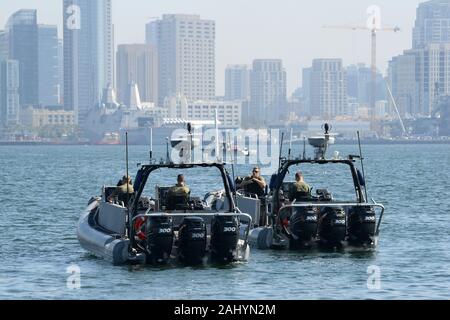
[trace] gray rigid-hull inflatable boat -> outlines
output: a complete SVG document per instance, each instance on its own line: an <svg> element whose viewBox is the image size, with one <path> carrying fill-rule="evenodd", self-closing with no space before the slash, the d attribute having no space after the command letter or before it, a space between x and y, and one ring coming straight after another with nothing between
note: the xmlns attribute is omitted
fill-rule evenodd
<svg viewBox="0 0 450 320"><path fill-rule="evenodd" d="M329 250L343 249L352 251L369 250L374 250L377 246L381 223L385 209L383 205L377 203L373 200L369 202L365 178L362 152L360 148L360 155L350 155L346 158L341 158L337 152L331 159L326 157L328 147L335 142L335 137L330 135L331 125L324 124L325 135L314 137L308 139L309 144L314 148L314 158L306 158L306 142L304 146L303 156L295 159L281 157L278 171L272 175L269 188L270 192L266 195L265 199L268 220L251 230L249 241L251 245L261 249L291 249L298 250L315 248ZM314 196L311 186L304 190L298 190L294 181L288 181L288 175L296 172L302 178L305 173L307 177L314 179L316 184L320 186L327 186L334 179L332 187L339 192L338 199L327 188L317 189ZM241 196L237 201L240 208L252 215L248 203L259 201ZM362 173L355 165L357 158L361 161ZM349 200L345 201L338 200L342 197Z"/></svg>
<svg viewBox="0 0 450 320"><path fill-rule="evenodd" d="M110 196L116 187L103 187L101 197L92 198L80 218L77 232L80 245L87 251L116 265L131 263L143 263L152 265L171 264L183 264L193 265L213 263L224 264L247 260L249 255L248 237L252 220L251 216L240 212L235 206L230 183L232 181L223 163L202 163L198 164L153 164L141 166L136 176L134 186L135 193L125 201L109 201ZM174 170L178 172L194 168L218 168L222 178L225 192L220 208L215 201L214 206L206 200L192 199L170 199L167 187L156 186L155 199L151 199L142 195L150 174L156 170Z"/></svg>

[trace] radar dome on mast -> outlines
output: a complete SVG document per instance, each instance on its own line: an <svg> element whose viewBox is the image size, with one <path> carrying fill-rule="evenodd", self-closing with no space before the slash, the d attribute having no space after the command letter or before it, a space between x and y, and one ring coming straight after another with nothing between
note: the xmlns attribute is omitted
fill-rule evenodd
<svg viewBox="0 0 450 320"><path fill-rule="evenodd" d="M325 132L323 136L312 137L308 138L308 142L313 148L314 146L314 156L315 160L325 160L326 158L326 153L329 145L334 144L335 142L335 137L331 136L330 133L332 127L330 124L326 123L322 128L323 128Z"/></svg>

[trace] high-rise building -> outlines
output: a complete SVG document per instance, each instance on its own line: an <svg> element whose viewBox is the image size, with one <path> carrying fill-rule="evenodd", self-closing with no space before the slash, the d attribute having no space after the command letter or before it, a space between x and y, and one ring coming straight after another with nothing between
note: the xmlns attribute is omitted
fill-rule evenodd
<svg viewBox="0 0 450 320"><path fill-rule="evenodd" d="M413 116L428 116L432 114L439 100L443 96L450 95L450 43L445 44L433 43L421 48L407 50L403 54L393 59L390 64L390 78L393 94L400 111L411 112Z"/></svg>
<svg viewBox="0 0 450 320"><path fill-rule="evenodd" d="M66 109L74 110L76 118L79 124L83 122L89 110L100 103L103 90L110 84L114 84L113 65L114 58L113 43L112 6L112 0L63 0L64 32L64 104Z"/></svg>
<svg viewBox="0 0 450 320"><path fill-rule="evenodd" d="M60 102L59 79L58 43L57 26L49 25L38 25L38 48L39 46L38 54L39 68L38 66L39 74L39 104L46 106L56 105Z"/></svg>
<svg viewBox="0 0 450 320"><path fill-rule="evenodd" d="M14 126L19 124L20 108L19 101L19 62L15 60L0 59L0 125L5 126Z"/></svg>
<svg viewBox="0 0 450 320"><path fill-rule="evenodd" d="M250 92L251 108L254 115L255 123L256 126L268 125L283 119L287 116L287 87L286 72L282 64L282 60L276 59L259 59L253 61L253 65L251 73L250 88Z"/></svg>
<svg viewBox="0 0 450 320"><path fill-rule="evenodd" d="M19 63L15 60L9 60L9 49L8 34L6 31L0 30L0 127L3 127L13 125L17 125L19 120Z"/></svg>
<svg viewBox="0 0 450 320"><path fill-rule="evenodd" d="M130 84L136 83L139 90L141 99L146 102L158 103L158 64L157 51L155 47L151 45L139 44L131 44L127 45L119 45L116 57L117 83L117 88L118 98L120 102L125 102L127 94Z"/></svg>
<svg viewBox="0 0 450 320"><path fill-rule="evenodd" d="M372 82L372 69L364 64L359 64L355 65L351 65L345 68L346 75L347 93L348 97L356 98L356 101L362 105L370 105L371 98ZM377 72L376 85L376 101L386 100L386 95L385 84L383 76L381 73Z"/></svg>
<svg viewBox="0 0 450 320"><path fill-rule="evenodd" d="M316 59L312 62L310 95L311 99L311 115L329 119L345 114L347 107L347 99L345 75L342 59Z"/></svg>
<svg viewBox="0 0 450 320"><path fill-rule="evenodd" d="M163 105L165 98L175 96L181 94L192 100L211 100L215 98L215 21L200 19L200 16L196 15L167 14L163 15L162 19L150 22L146 27L146 34L147 44L155 45L158 49L159 95L159 104Z"/></svg>
<svg viewBox="0 0 450 320"><path fill-rule="evenodd" d="M167 111L167 117L174 119L182 119L190 121L214 120L216 109L221 128L240 128L242 123L242 106L241 101L226 101L222 100L218 101L217 100L203 101L191 101L184 96L178 95L179 96L169 98L165 100L165 104L163 110Z"/></svg>
<svg viewBox="0 0 450 320"><path fill-rule="evenodd" d="M39 103L39 81L38 58L38 35L37 14L36 10L23 9L16 12L9 18L6 27L8 33L9 51L9 59L18 61L19 65L19 92L21 105L35 105Z"/></svg>
<svg viewBox="0 0 450 320"><path fill-rule="evenodd" d="M450 42L445 44L440 44L436 43L427 45L424 49L413 50L408 54L414 54L416 58L416 68L419 67L418 73L419 75L419 98L420 114L427 116L431 114L435 109L440 97L450 95Z"/></svg>
<svg viewBox="0 0 450 320"><path fill-rule="evenodd" d="M188 101L187 118L190 120L209 120L214 119L215 115L215 111L217 110L218 120L220 123L221 128L241 128L241 101Z"/></svg>
<svg viewBox="0 0 450 320"><path fill-rule="evenodd" d="M64 51L63 40L59 38L58 43L58 85L59 95L58 95L60 100L57 104L64 104L64 95L63 97L64 91Z"/></svg>
<svg viewBox="0 0 450 320"><path fill-rule="evenodd" d="M419 100L420 93L419 86L419 80L416 68L416 59L414 55L410 54L405 54L393 58L389 63L388 74L389 84L397 106L398 110L402 117L416 115L420 113ZM392 99L389 99L389 110L391 115L395 115L395 107L393 104Z"/></svg>
<svg viewBox="0 0 450 320"><path fill-rule="evenodd" d="M8 59L9 55L9 51L8 34L6 31L2 30L0 30L0 61Z"/></svg>
<svg viewBox="0 0 450 320"><path fill-rule="evenodd" d="M312 68L303 68L302 71L302 87L303 103L304 111L305 115L311 115L311 95L310 97L311 91L311 74Z"/></svg>
<svg viewBox="0 0 450 320"><path fill-rule="evenodd" d="M417 15L415 25L413 31L413 49L421 48L432 43L450 43L450 2L447 0L432 0L419 4L417 11Z"/></svg>
<svg viewBox="0 0 450 320"><path fill-rule="evenodd" d="M250 73L249 69L247 65L228 65L225 71L225 99L230 101L237 100L248 100L250 95Z"/></svg>
<svg viewBox="0 0 450 320"><path fill-rule="evenodd" d="M405 51L402 55L393 58L390 63L389 78L392 91L400 112L406 115L419 116L430 116L435 110L439 101L443 96L450 95L450 2L445 0L432 0L420 4L417 10L417 15L413 35L413 49Z"/></svg>

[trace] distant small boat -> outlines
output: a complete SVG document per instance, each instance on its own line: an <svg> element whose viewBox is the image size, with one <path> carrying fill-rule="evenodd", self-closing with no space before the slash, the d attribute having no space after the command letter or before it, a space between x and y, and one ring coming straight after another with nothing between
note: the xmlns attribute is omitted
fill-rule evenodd
<svg viewBox="0 0 450 320"><path fill-rule="evenodd" d="M119 133L111 132L113 133L105 133L102 140L96 143L96 145L119 145L120 143L120 137Z"/></svg>

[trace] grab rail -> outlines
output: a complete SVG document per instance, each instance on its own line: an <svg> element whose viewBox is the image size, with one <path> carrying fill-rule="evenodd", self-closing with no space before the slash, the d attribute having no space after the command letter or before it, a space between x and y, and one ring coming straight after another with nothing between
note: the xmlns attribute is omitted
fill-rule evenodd
<svg viewBox="0 0 450 320"><path fill-rule="evenodd" d="M381 204L376 203L372 198L372 203L295 203L288 205L282 206L279 211L281 212L283 209L290 208L304 208L317 207L319 208L324 207L328 208L353 207L375 207L381 209L381 210L377 225L375 235L378 236L381 223L385 211L385 207Z"/></svg>

